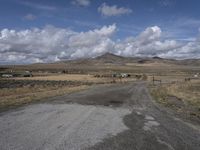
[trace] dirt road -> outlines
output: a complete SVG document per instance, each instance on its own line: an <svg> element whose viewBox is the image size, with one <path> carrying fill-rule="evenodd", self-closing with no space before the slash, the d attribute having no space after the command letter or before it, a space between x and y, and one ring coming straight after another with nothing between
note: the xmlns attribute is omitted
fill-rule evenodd
<svg viewBox="0 0 200 150"><path fill-rule="evenodd" d="M10 111L4 112L0 114L0 149L3 150L82 150L80 149L89 150L200 150L200 128L175 117L172 112L159 106L153 102L149 94L145 83L141 82L136 83L125 84L120 84L109 86L105 85L97 86L89 90L50 99L47 103L30 105L25 107Z"/></svg>

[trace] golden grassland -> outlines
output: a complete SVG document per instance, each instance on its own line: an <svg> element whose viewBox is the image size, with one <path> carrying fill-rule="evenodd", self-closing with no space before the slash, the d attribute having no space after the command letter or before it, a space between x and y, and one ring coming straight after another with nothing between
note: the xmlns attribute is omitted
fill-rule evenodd
<svg viewBox="0 0 200 150"><path fill-rule="evenodd" d="M24 77L15 78L9 79L1 79L0 81L2 81L0 84L6 84L5 88L1 88L0 91L0 110L2 109L6 109L6 108L19 106L30 103L44 100L50 97L52 97L67 94L73 92L75 92L89 88L93 85L100 84L107 84L123 82L134 81L136 80L132 78L130 79L125 79L101 78L97 78L92 75L70 74L53 74L46 76Z"/></svg>
<svg viewBox="0 0 200 150"><path fill-rule="evenodd" d="M89 82L99 83L100 82L108 82L111 80L108 78L96 78L92 75L76 74L52 74L54 75L42 76L36 76L29 78L20 78L22 77L18 78L14 78L16 79L25 80L42 80L57 81L74 81Z"/></svg>
<svg viewBox="0 0 200 150"><path fill-rule="evenodd" d="M123 78L123 79L107 77L102 77L98 78L93 76L95 75L75 74L50 74L52 75L44 76L36 76L29 78L25 77L15 78L13 79L20 80L31 80L48 81L79 81L84 83L91 82L89 83L100 84L104 84L116 82L127 82L134 81L137 79L135 78Z"/></svg>
<svg viewBox="0 0 200 150"><path fill-rule="evenodd" d="M151 93L153 97L158 103L163 104L163 105L174 109L178 112L183 113L187 113L190 115L192 115L200 119L200 81L199 79L197 80L193 80L185 82L185 81L180 82L176 82L166 83L161 85L153 86L151 85L150 87Z"/></svg>
<svg viewBox="0 0 200 150"><path fill-rule="evenodd" d="M3 109L11 107L22 106L20 105L28 104L34 102L45 100L47 98L65 94L75 92L89 88L89 85L83 85L69 86L65 86L61 87L55 86L52 85L47 87L48 86L35 85L37 86L31 87L27 87L9 88L5 88L0 90L0 110Z"/></svg>
<svg viewBox="0 0 200 150"><path fill-rule="evenodd" d="M134 66L139 67L158 67L156 68L161 67L168 67L173 68L171 67L176 67L176 65L163 63L158 62L160 63L156 62L151 62L153 63L142 63L144 64L136 63L126 63L126 66L132 66L136 67Z"/></svg>

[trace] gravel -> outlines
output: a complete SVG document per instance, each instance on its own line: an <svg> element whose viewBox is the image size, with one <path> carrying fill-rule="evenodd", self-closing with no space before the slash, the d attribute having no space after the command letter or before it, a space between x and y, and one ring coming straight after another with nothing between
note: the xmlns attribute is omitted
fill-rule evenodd
<svg viewBox="0 0 200 150"><path fill-rule="evenodd" d="M127 114L131 113L128 109L120 108L116 109L103 107L90 106L86 106L75 104L62 104L64 105L56 104L55 105L49 104L35 104L37 105L32 105L20 110L9 113L3 114L0 118L0 149L3 150L53 150L57 149L62 150L77 150L91 146L99 142L104 138L114 136L118 133L128 129L124 124L122 118Z"/></svg>

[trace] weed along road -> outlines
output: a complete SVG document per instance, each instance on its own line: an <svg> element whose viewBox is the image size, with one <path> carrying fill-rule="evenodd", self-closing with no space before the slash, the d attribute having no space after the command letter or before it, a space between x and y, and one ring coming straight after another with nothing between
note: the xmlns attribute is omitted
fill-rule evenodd
<svg viewBox="0 0 200 150"><path fill-rule="evenodd" d="M38 103L0 113L0 149L3 150L85 150L200 150L200 133L199 126L191 124L178 118L170 111L154 103L149 94L147 86L144 82L138 82L136 83L95 86L91 89L63 96L52 98L44 103Z"/></svg>

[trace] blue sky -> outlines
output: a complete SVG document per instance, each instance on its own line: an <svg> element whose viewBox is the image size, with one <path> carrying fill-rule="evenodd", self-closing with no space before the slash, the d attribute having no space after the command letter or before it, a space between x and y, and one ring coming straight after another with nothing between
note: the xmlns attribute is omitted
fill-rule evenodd
<svg viewBox="0 0 200 150"><path fill-rule="evenodd" d="M34 33L33 29L37 28L42 31L46 29L47 26L51 26L57 30L61 29L73 31L76 35L82 32L86 34L90 31L95 33L95 30L100 30L104 27L108 28L113 25L115 26L115 33L110 37L106 37L113 42L115 47L120 45L119 41L123 41L124 46L128 38L136 39L147 30L151 33L151 27L158 27L162 32L158 39L154 39L163 43L171 40L175 40L176 46L172 49L174 52L181 51L181 53L186 53L176 48L183 46L187 46L195 45L195 48L199 47L198 43L193 43L199 40L200 16L199 8L200 4L200 0L111 0L35 0L0 0L0 31L8 30L8 34L11 35L11 29L16 32L15 38L20 38L16 33L29 30ZM12 47L14 50L13 45L21 48L20 43L13 43L6 37L7 42L0 40L0 45L4 46L0 52L1 56L13 55L9 61L4 60L0 63L14 63L17 61L11 59L18 58L22 54L19 52L10 50L5 50L5 47ZM69 53L63 58L68 58L73 59L72 55L77 52L74 46L73 48L60 51L53 60L60 60L62 53ZM136 53L136 46L137 41L132 41L129 43L134 43L132 48L128 54L124 51L109 50L117 54L124 55L141 55L144 53ZM157 55L165 57L172 57L172 54L164 55L164 51L161 52L153 52L151 55ZM177 54L176 58L189 58L197 55L183 55ZM96 54L90 55L91 57L102 53L108 50L102 50ZM50 59L34 58L39 61L48 61ZM25 51L31 51L26 47L21 47ZM29 53L30 57L34 60L33 56ZM80 57L89 57L84 55L80 55ZM148 52L146 56L150 56ZM68 38L64 37L66 41ZM199 52L197 49L195 53ZM165 54L169 53L167 50ZM125 50L128 47L124 47ZM52 47L51 51L54 51Z"/></svg>
<svg viewBox="0 0 200 150"><path fill-rule="evenodd" d="M128 36L133 34L137 34L147 27L150 26L157 25L165 31L170 33L172 37L179 38L186 38L195 36L197 32L200 25L200 10L199 12L200 0L113 0L115 1L107 0L91 0L89 6L82 6L73 4L73 0L6 0L0 0L0 28L3 29L3 28L18 29L16 30L34 27L43 27L46 25L53 25L57 27L71 28L77 31L85 31L99 27L103 25L109 25L115 23L120 27L118 32L119 36ZM132 13L113 17L109 17L103 16L97 11L98 7L104 2L109 5L116 5L119 7L125 7L131 9ZM34 16L33 20L29 19L25 19L25 16L30 14Z"/></svg>

